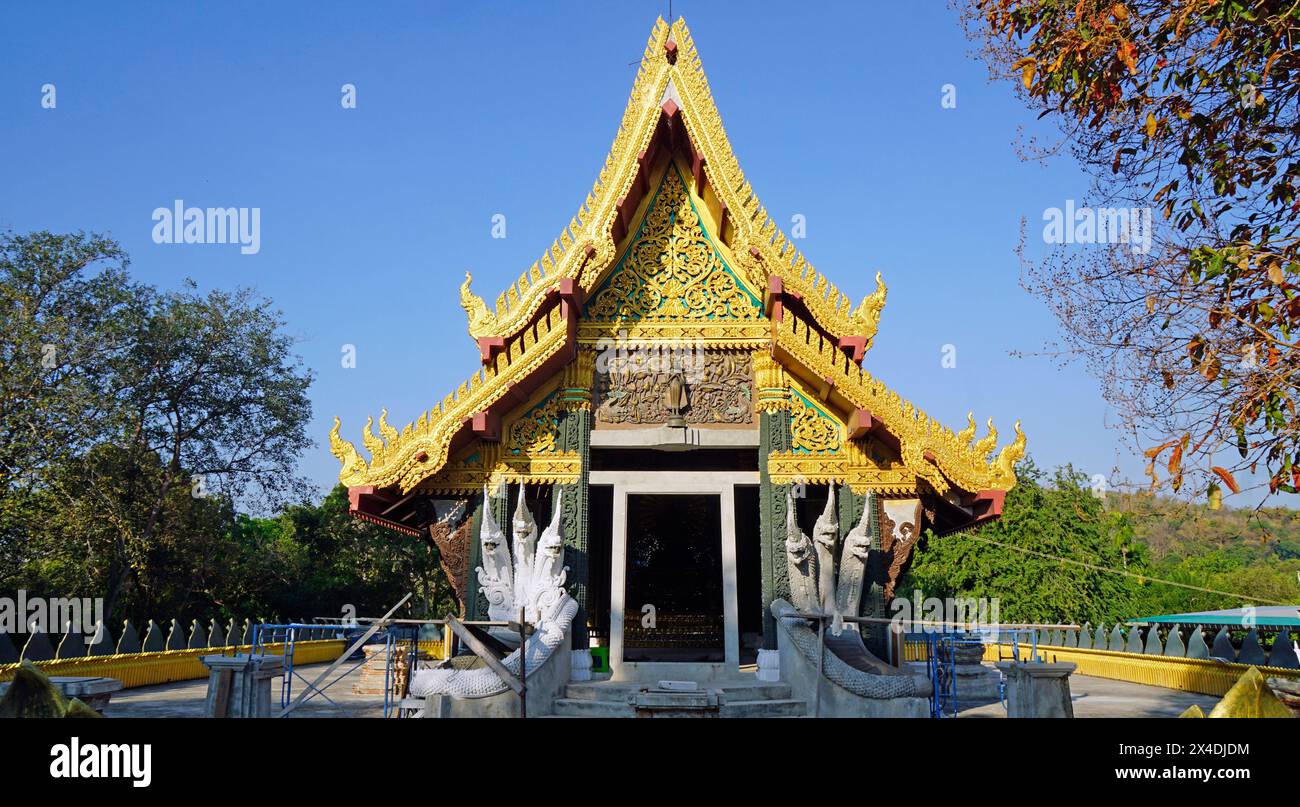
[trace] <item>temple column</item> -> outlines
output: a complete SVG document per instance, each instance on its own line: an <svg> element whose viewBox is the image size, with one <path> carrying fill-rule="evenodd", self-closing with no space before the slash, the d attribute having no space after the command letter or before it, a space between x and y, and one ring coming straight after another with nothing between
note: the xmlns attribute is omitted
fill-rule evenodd
<svg viewBox="0 0 1300 807"><path fill-rule="evenodd" d="M482 495L470 496L471 507L470 512L471 530L468 540L468 570L465 597L465 618L470 621L487 619L487 599L481 595L478 579L477 569L481 563L481 552L480 533L482 524L483 506Z"/></svg>
<svg viewBox="0 0 1300 807"><path fill-rule="evenodd" d="M889 616L885 594L888 570L884 561L881 528L881 501L878 494L869 491L864 505L869 508L869 528L871 539L871 549L866 570L868 585L860 606L861 616L884 618ZM887 625L880 623L868 623L863 630L863 639L869 650L879 658L888 659L889 630Z"/></svg>
<svg viewBox="0 0 1300 807"><path fill-rule="evenodd" d="M563 491L563 511L561 517L567 571L566 586L569 593L578 603L579 609L573 623L572 648L580 649L589 647L588 618L590 610L589 513L589 483L592 416L592 381L596 354L591 351L579 351L577 357L566 370L560 391L560 405L566 411L560 423L559 446L561 451L578 453L581 461L578 481L561 486Z"/></svg>
<svg viewBox="0 0 1300 807"><path fill-rule="evenodd" d="M776 625L770 607L773 600L791 597L785 549L786 534L787 494L792 486L785 484L773 484L768 473L767 457L771 452L790 450L790 416L789 411L760 412L760 447L759 454L760 488L759 498L760 514L761 591L763 615L763 648L776 650Z"/></svg>
<svg viewBox="0 0 1300 807"><path fill-rule="evenodd" d="M753 355L756 394L755 407L759 414L760 440L758 463L760 473L759 512L763 630L763 647L768 650L777 649L776 624L771 612L771 603L777 599L789 599L791 595L785 547L788 484L773 484L769 475L768 458L771 453L789 451L791 444L790 392L783 368L775 361L767 350L757 350Z"/></svg>

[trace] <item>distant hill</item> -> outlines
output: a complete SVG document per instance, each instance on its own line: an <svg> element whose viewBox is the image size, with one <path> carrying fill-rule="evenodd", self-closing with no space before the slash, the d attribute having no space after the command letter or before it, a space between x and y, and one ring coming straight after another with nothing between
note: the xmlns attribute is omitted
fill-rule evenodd
<svg viewBox="0 0 1300 807"><path fill-rule="evenodd" d="M925 533L911 566L895 590L907 596L967 597L997 599L1002 621L1109 624L1141 616L1239 607L1250 604L1300 604L1300 512L1284 508L1211 510L1207 506L1149 495L1112 494L1103 499L1094 496L1089 476L1068 466L1045 472L1027 458L1015 468L1019 482L1007 495L1001 517L972 531L944 536Z"/></svg>
<svg viewBox="0 0 1300 807"><path fill-rule="evenodd" d="M1233 597L1150 583L1145 587L1151 610L1167 613L1198 609L1237 607L1255 598L1300 604L1300 511L1279 507L1255 509L1227 508L1212 511L1208 506L1148 495L1112 494L1107 498L1107 510L1124 513L1133 530L1133 539L1146 547L1153 576L1185 584L1242 595Z"/></svg>

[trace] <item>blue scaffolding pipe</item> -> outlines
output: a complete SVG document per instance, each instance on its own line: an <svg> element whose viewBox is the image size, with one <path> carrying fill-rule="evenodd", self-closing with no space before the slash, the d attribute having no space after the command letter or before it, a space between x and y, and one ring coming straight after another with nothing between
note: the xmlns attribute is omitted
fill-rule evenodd
<svg viewBox="0 0 1300 807"><path fill-rule="evenodd" d="M1022 642L1030 651L1029 660L1039 660L1037 648L1037 632L1033 630L991 628L966 634L943 633L929 630L925 634L927 645L927 672L932 685L930 709L932 718L956 717L959 710L955 670L955 651L957 647L995 644L1001 647L1011 645L1011 660L1019 660ZM1006 709L1005 679L999 682L999 701ZM999 659L1003 658L1000 648Z"/></svg>
<svg viewBox="0 0 1300 807"><path fill-rule="evenodd" d="M300 639L304 641L323 638L341 638L351 626L342 624L296 623L259 623L253 626L251 655L266 655L266 644L280 641L284 642L283 659L283 673L281 687L281 709L285 708L292 698L292 681L295 676L316 691L309 698L319 695L338 708L338 704L328 697L323 691L351 673L365 661L359 662L332 681L319 688L314 687L294 669L294 654L296 642ZM332 635L322 636L313 636L313 632L323 632ZM268 631L270 635L269 643L266 638Z"/></svg>

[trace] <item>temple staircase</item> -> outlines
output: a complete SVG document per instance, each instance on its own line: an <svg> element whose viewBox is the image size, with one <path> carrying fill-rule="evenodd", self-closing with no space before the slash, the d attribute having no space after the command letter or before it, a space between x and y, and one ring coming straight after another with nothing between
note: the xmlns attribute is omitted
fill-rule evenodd
<svg viewBox="0 0 1300 807"><path fill-rule="evenodd" d="M790 685L780 682L767 683L752 678L701 683L700 690L693 693L656 694L657 706L656 716L714 716L726 718L771 717L802 717L807 715L808 708L805 700L793 699ZM554 717L637 717L637 710L633 703L641 689L654 685L643 682L606 680L567 684L563 698L554 701ZM710 710L695 708L705 690L721 691L720 705Z"/></svg>

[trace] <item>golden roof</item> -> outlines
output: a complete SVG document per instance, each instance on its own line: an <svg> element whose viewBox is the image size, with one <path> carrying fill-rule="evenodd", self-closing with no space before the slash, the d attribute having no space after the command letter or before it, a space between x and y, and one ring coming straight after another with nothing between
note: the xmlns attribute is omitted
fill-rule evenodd
<svg viewBox="0 0 1300 807"><path fill-rule="evenodd" d="M789 309L769 323L763 310L737 318L719 344L763 351L826 388L843 411L864 410L897 439L904 468L942 494L956 487L968 492L1009 490L1015 483L1014 464L1025 452L1025 437L1016 424L1017 438L989 462L998 438L990 420L988 435L976 440L974 419L959 433L942 426L868 374L843 352L842 337L856 337L865 350L875 336L887 291L877 274L877 289L856 305L805 260L767 214L744 176L727 139L687 26L679 19L670 25L659 19L650 37L617 136L590 195L547 252L498 297L494 309L471 291L469 274L459 290L472 338L495 340L497 348L484 352L484 366L435 407L399 432L381 414L377 437L369 420L362 435L368 461L341 435L337 417L330 435L331 452L343 463L339 479L348 486L394 487L404 495L447 465L454 452L453 443L473 418L520 397L517 384L539 372L590 364L590 344L555 299L567 289L581 300L598 293L635 247L623 205L637 187L644 195L641 217L651 219L646 158L668 106L681 116L693 155L697 189L710 188L713 212L701 196L683 188L671 151L666 166L659 166L655 186L685 195L682 210L698 211L700 234L725 257L716 274L735 271L728 295L761 294L777 285L801 303L804 312ZM638 332L647 338L708 335L698 322L680 321ZM773 400L771 376L784 377L776 361L755 380L756 404L761 409Z"/></svg>

